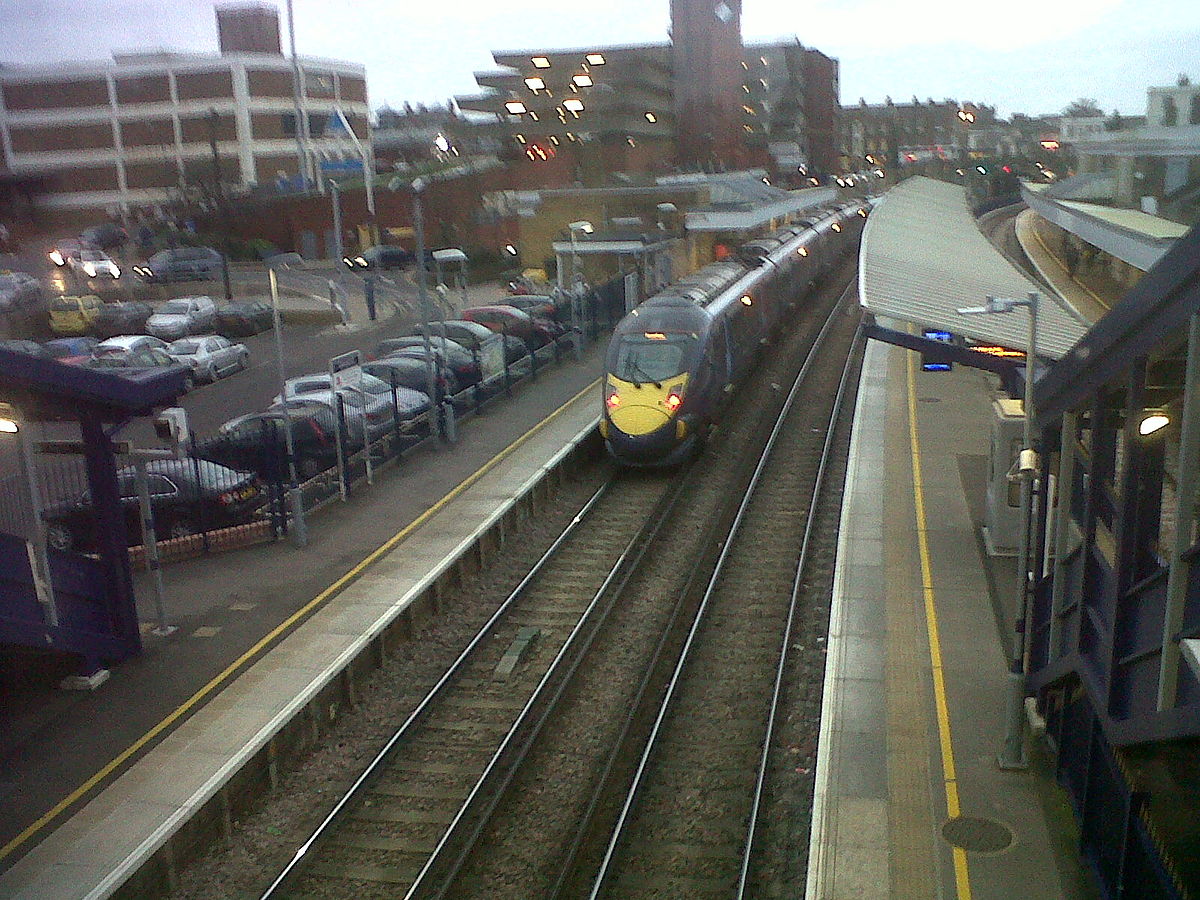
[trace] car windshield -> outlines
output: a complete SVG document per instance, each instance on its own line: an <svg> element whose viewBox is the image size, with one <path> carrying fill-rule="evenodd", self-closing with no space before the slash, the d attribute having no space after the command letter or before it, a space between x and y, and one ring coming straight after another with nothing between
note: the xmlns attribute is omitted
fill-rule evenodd
<svg viewBox="0 0 1200 900"><path fill-rule="evenodd" d="M203 348L202 342L194 339L183 339L172 342L169 346L169 350L172 354L187 355L193 355L201 351Z"/></svg>
<svg viewBox="0 0 1200 900"><path fill-rule="evenodd" d="M161 314L176 315L184 315L190 312L190 305L187 301L174 300L166 303L157 311Z"/></svg>
<svg viewBox="0 0 1200 900"><path fill-rule="evenodd" d="M621 338L615 350L615 359L611 367L612 374L619 379L636 383L660 382L683 372L690 351L697 341L695 334L669 333L629 334Z"/></svg>

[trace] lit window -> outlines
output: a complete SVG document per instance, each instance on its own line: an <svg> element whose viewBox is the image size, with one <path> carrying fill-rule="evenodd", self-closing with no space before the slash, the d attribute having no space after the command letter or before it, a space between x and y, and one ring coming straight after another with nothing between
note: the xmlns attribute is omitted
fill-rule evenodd
<svg viewBox="0 0 1200 900"><path fill-rule="evenodd" d="M560 144L560 139L556 136L552 135L548 138L552 144L556 146Z"/></svg>
<svg viewBox="0 0 1200 900"><path fill-rule="evenodd" d="M551 65L550 60L544 56L536 56L531 58L531 61L534 67L540 69L548 69Z"/></svg>
<svg viewBox="0 0 1200 900"><path fill-rule="evenodd" d="M749 64L744 61L742 61L741 65L744 70L748 70L749 66L747 65Z"/></svg>
<svg viewBox="0 0 1200 900"><path fill-rule="evenodd" d="M584 105L582 101L576 98L567 98L562 104L565 109L574 113L582 112Z"/></svg>
<svg viewBox="0 0 1200 900"><path fill-rule="evenodd" d="M537 91L545 89L545 83L543 79L535 76L536 77L529 77L524 79L524 82L528 88L536 93Z"/></svg>
<svg viewBox="0 0 1200 900"><path fill-rule="evenodd" d="M586 62L592 65L604 65L606 61L604 57L601 53L591 53L586 55Z"/></svg>
<svg viewBox="0 0 1200 900"><path fill-rule="evenodd" d="M577 137L573 132L568 132L567 137L570 141L575 142L579 139Z"/></svg>
<svg viewBox="0 0 1200 900"><path fill-rule="evenodd" d="M760 61L763 66L768 66L769 64L765 56L760 56Z"/></svg>
<svg viewBox="0 0 1200 900"><path fill-rule="evenodd" d="M522 134L516 134L515 139L518 143L522 143L522 144L526 143L526 137Z"/></svg>
<svg viewBox="0 0 1200 900"><path fill-rule="evenodd" d="M657 122L657 118L655 114L649 111L644 114L646 119L649 123L653 123Z"/></svg>
<svg viewBox="0 0 1200 900"><path fill-rule="evenodd" d="M627 142L630 147L636 147L635 140L631 136L627 136Z"/></svg>
<svg viewBox="0 0 1200 900"><path fill-rule="evenodd" d="M539 118L536 112L530 110L529 113L530 118L534 121L538 121Z"/></svg>
<svg viewBox="0 0 1200 900"><path fill-rule="evenodd" d="M520 101L509 101L505 103L505 110L510 114L519 115L525 113L527 110L525 104Z"/></svg>
<svg viewBox="0 0 1200 900"><path fill-rule="evenodd" d="M580 74L573 76L573 83L579 87L589 87L593 85L593 81L590 75L584 74Z"/></svg>

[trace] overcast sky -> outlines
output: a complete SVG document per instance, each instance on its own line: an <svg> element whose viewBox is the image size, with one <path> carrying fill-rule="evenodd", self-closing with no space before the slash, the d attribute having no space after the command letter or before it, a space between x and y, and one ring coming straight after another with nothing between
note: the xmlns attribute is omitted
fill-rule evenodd
<svg viewBox="0 0 1200 900"><path fill-rule="evenodd" d="M996 105L1001 115L1056 113L1077 97L1094 98L1106 112L1144 115L1146 87L1172 84L1181 72L1200 82L1200 3L1195 0L1005 0L988 4L935 0L774 0L743 0L744 40L798 40L840 60L842 102L952 98ZM669 0L594 0L590 3L531 0L518 4L474 0L422 4L407 0L295 0L298 53L360 62L366 66L371 105L434 102L477 91L472 72L494 68L490 50L552 49L666 41ZM214 52L217 42L213 3L199 0L0 0L0 63L46 63L107 57L112 50L153 48Z"/></svg>

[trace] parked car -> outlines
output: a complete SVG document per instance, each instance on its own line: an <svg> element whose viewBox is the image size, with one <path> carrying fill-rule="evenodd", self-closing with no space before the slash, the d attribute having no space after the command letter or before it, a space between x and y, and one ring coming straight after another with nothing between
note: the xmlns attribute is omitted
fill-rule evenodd
<svg viewBox="0 0 1200 900"><path fill-rule="evenodd" d="M428 369L425 358L424 348L411 348L411 351L403 351L399 354L364 363L362 367L364 371L390 386L394 383L398 387L411 389L428 395ZM453 372L435 354L434 373L436 390L440 399L457 395L460 389L459 383Z"/></svg>
<svg viewBox="0 0 1200 900"><path fill-rule="evenodd" d="M80 235L80 241L105 251L122 245L128 240L128 234L122 226L116 223L108 222L86 228Z"/></svg>
<svg viewBox="0 0 1200 900"><path fill-rule="evenodd" d="M255 472L266 480L281 481L290 478L287 456L287 429L290 423L298 477L306 479L335 465L337 460L336 425L333 411L325 404L291 401L286 405L263 412L239 416L221 425L217 436L198 445L193 452L198 456L238 470Z"/></svg>
<svg viewBox="0 0 1200 900"><path fill-rule="evenodd" d="M204 280L216 278L221 274L223 256L218 251L207 247L183 247L158 251L145 264L133 267L134 274L148 281L165 282L188 280Z"/></svg>
<svg viewBox="0 0 1200 900"><path fill-rule="evenodd" d="M266 501L265 492L255 475L237 471L207 460L165 459L146 463L148 484L156 537L161 540L182 538L197 533L203 528L227 527L251 521ZM45 511L48 544L57 551L94 549L98 543L97 522L89 493L84 493L72 500L50 506ZM134 468L118 469L117 477L129 546L142 543L137 481Z"/></svg>
<svg viewBox="0 0 1200 900"><path fill-rule="evenodd" d="M48 317L50 330L56 334L70 336L81 336L93 330L104 304L100 297L92 295L62 296L51 299Z"/></svg>
<svg viewBox="0 0 1200 900"><path fill-rule="evenodd" d="M10 334L21 334L39 332L45 327L46 306L42 286L38 279L24 272L5 271L0 273L0 322L3 322Z"/></svg>
<svg viewBox="0 0 1200 900"><path fill-rule="evenodd" d="M472 352L457 342L440 335L431 335L430 344L435 353L448 367L453 373L460 386L470 386L481 380L482 375L480 362ZM424 338L417 334L382 340L376 347L376 358L380 359L399 353L413 355L408 351L414 351L424 356Z"/></svg>
<svg viewBox="0 0 1200 900"><path fill-rule="evenodd" d="M121 356L147 348L159 349L165 352L167 348L167 343L157 337L146 335L120 335L105 339L97 344L93 351L93 357L110 356Z"/></svg>
<svg viewBox="0 0 1200 900"><path fill-rule="evenodd" d="M48 253L48 257L53 264L59 267L65 267L70 259L77 258L84 248L89 248L90 245L78 240L71 239L58 241Z"/></svg>
<svg viewBox="0 0 1200 900"><path fill-rule="evenodd" d="M351 405L365 416L369 433L372 441L394 430L392 415L392 389L390 384L364 372L361 382L362 390L357 387L357 379L352 383L356 386L342 388L339 392L347 403L347 414ZM316 373L311 375L299 376L285 381L284 394L276 396L273 402L277 404L284 400L317 395L328 396L332 407L331 379L328 373ZM406 388L397 388L395 393L397 417L402 431L414 428L413 420L430 409L431 404L427 394Z"/></svg>
<svg viewBox="0 0 1200 900"><path fill-rule="evenodd" d="M527 356L529 351L522 340L512 335L500 335L480 323L457 319L448 319L429 323L431 333L447 337L465 347L480 354L486 373L488 364L486 358L492 347L498 347L499 365L503 366L504 362L514 363ZM419 328L414 328L411 333L419 335Z"/></svg>
<svg viewBox="0 0 1200 900"><path fill-rule="evenodd" d="M220 377L245 369L249 363L249 350L244 344L234 343L227 338L219 335L201 335L175 340L168 345L167 352L176 361L191 368L196 381L214 382Z"/></svg>
<svg viewBox="0 0 1200 900"><path fill-rule="evenodd" d="M216 326L217 316L217 307L214 300L209 296L179 297L168 301L160 307L147 319L145 328L148 333L166 340L173 340L191 334L202 334L212 332Z"/></svg>
<svg viewBox="0 0 1200 900"><path fill-rule="evenodd" d="M96 338L89 336L59 338L44 342L42 346L51 357L63 363L75 365L86 365L91 358L94 350L98 343Z"/></svg>
<svg viewBox="0 0 1200 900"><path fill-rule="evenodd" d="M271 305L263 301L241 301L218 305L216 331L228 337L246 337L271 329L273 325L273 311Z"/></svg>
<svg viewBox="0 0 1200 900"><path fill-rule="evenodd" d="M533 316L512 306L500 305L490 305L463 309L459 315L465 320L479 323L496 332L517 337L524 341L531 352L551 342L564 333L564 329L554 321Z"/></svg>
<svg viewBox="0 0 1200 900"><path fill-rule="evenodd" d="M91 329L93 334L102 340L116 336L134 334L144 329L146 322L154 309L147 303L138 301L108 302L103 304L96 313L94 322Z"/></svg>
<svg viewBox="0 0 1200 900"><path fill-rule="evenodd" d="M503 303L528 313L533 316L566 324L570 314L569 303L564 299L561 305L551 295L525 294L505 297Z"/></svg>
<svg viewBox="0 0 1200 900"><path fill-rule="evenodd" d="M5 340L0 340L0 348L17 352L43 359L48 359L52 358L51 354L42 345L35 341L19 339L7 339Z"/></svg>
<svg viewBox="0 0 1200 900"><path fill-rule="evenodd" d="M119 279L122 269L102 250L84 247L78 253L67 258L66 262L67 268L78 276L88 279L105 278L113 280Z"/></svg>
<svg viewBox="0 0 1200 900"><path fill-rule="evenodd" d="M414 265L416 257L414 252L398 246L376 245L356 255L343 257L343 263L353 270L388 269L405 269Z"/></svg>
<svg viewBox="0 0 1200 900"><path fill-rule="evenodd" d="M167 345L158 338L145 335L127 335L106 339L95 346L91 360L86 364L89 368L103 369L116 369L128 371L139 371L148 369L177 368L185 372L184 389L191 390L195 383L195 378L189 367L178 364L167 352Z"/></svg>

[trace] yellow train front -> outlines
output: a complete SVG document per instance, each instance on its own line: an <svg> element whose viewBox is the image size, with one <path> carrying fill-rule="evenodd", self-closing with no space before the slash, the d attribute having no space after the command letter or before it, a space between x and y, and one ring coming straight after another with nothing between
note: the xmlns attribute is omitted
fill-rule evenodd
<svg viewBox="0 0 1200 900"><path fill-rule="evenodd" d="M705 351L709 318L704 311L687 301L659 301L645 303L618 324L608 351L604 389L604 411L600 427L610 454L620 463L632 466L669 465L685 460L706 433L714 413L714 385L726 383Z"/></svg>

